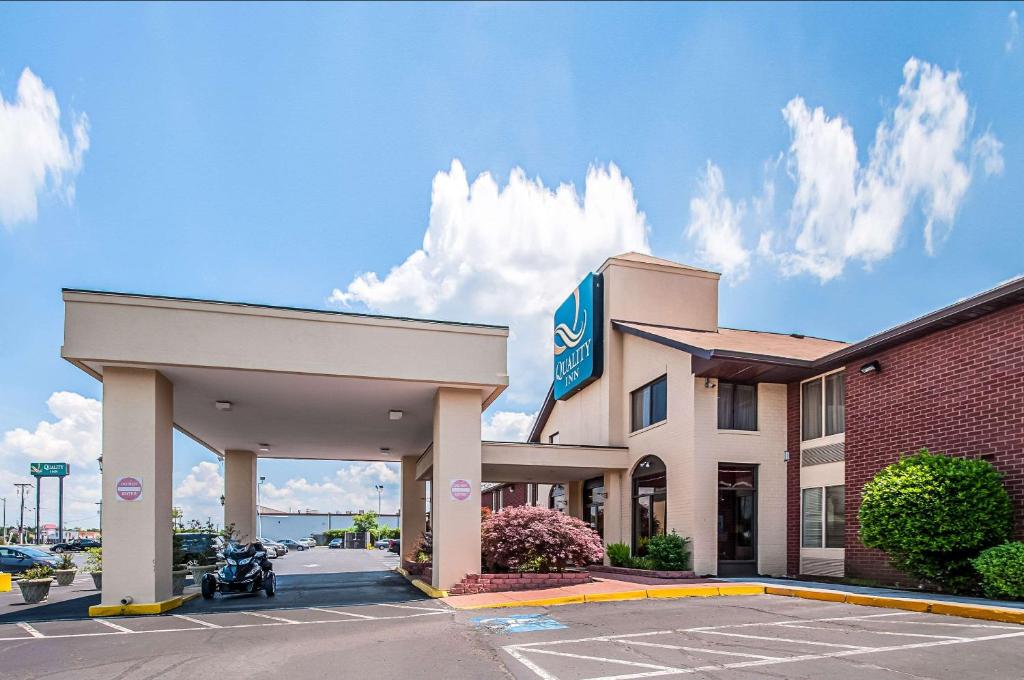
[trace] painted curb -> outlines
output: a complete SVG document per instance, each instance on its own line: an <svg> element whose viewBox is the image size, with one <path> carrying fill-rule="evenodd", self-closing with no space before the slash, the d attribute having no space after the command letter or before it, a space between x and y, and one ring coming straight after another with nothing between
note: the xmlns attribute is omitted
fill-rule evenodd
<svg viewBox="0 0 1024 680"><path fill-rule="evenodd" d="M584 594L584 602L590 602L621 601L626 601L644 599L648 597L646 589L629 591L606 593L602 593Z"/></svg>
<svg viewBox="0 0 1024 680"><path fill-rule="evenodd" d="M419 589L431 598L443 598L448 597L448 592L444 590L439 590L417 578L411 580L412 585Z"/></svg>
<svg viewBox="0 0 1024 680"><path fill-rule="evenodd" d="M873 596L835 591L793 587L769 586L764 589L766 594L807 599L844 603L848 604L893 609L977 619L1007 623L1024 624L1024 610L1013 609L990 606L909 598Z"/></svg>
<svg viewBox="0 0 1024 680"><path fill-rule="evenodd" d="M12 589L12 583L11 574L7 573L0 573L0 592L10 592Z"/></svg>
<svg viewBox="0 0 1024 680"><path fill-rule="evenodd" d="M186 599L181 596L176 596L165 600L152 603L135 603L127 605L94 605L89 607L89 617L95 617L127 616L160 614L181 606ZM189 594L189 598L194 600L195 594Z"/></svg>
<svg viewBox="0 0 1024 680"><path fill-rule="evenodd" d="M671 599L691 597L711 597L737 595L751 595L764 594L765 590L763 585L731 585L716 586L686 586L674 588L669 587L653 589L624 591L612 593L596 593L517 601L511 600L488 604L473 604L461 605L457 602L447 601L450 606L459 610L522 607L543 607L590 602L631 601L646 599Z"/></svg>

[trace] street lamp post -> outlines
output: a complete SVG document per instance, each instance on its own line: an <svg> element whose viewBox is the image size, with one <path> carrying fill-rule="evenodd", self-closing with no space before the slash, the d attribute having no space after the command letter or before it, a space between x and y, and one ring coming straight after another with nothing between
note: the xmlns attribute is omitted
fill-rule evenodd
<svg viewBox="0 0 1024 680"><path fill-rule="evenodd" d="M257 488L257 505L256 509L257 519L257 536L262 536L261 518L260 505L260 487L264 484L266 480L266 476L260 476Z"/></svg>
<svg viewBox="0 0 1024 680"><path fill-rule="evenodd" d="M19 530L19 543L24 544L24 497L26 488L30 488L33 484L25 483L16 483L15 485L18 489L20 497L20 507Z"/></svg>
<svg viewBox="0 0 1024 680"><path fill-rule="evenodd" d="M381 513L381 502L382 494L385 486L378 484L374 485L374 486L378 494L378 517Z"/></svg>

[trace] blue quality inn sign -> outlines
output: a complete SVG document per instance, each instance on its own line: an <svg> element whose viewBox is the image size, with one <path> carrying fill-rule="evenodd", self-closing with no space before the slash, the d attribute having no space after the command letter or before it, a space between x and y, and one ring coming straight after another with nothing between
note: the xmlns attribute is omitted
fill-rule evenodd
<svg viewBox="0 0 1024 680"><path fill-rule="evenodd" d="M603 369L603 284L602 275L589 274L555 312L553 352L554 356L553 393L555 398L561 400L567 399L591 382L600 377Z"/></svg>

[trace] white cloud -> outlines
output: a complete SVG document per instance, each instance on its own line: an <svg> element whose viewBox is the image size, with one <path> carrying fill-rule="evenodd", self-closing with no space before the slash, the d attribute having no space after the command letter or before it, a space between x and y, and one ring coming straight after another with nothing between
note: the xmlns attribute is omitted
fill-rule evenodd
<svg viewBox="0 0 1024 680"><path fill-rule="evenodd" d="M499 411L491 414L489 418L485 418L482 424L482 440L489 441L525 442L537 414L507 411Z"/></svg>
<svg viewBox="0 0 1024 680"><path fill-rule="evenodd" d="M210 461L201 461L191 469L174 490L173 495L173 505L182 509L184 522L194 519L202 522L208 519L218 526L223 523L223 508L220 503L220 497L224 492L224 481L218 464Z"/></svg>
<svg viewBox="0 0 1024 680"><path fill-rule="evenodd" d="M334 475L322 477L319 481L310 481L303 477L290 479L282 484L275 484L269 481L261 486L261 504L275 509L296 511L314 510L323 512L371 510L376 511L378 506L378 495L373 486L377 483L386 487L381 499L381 508L384 513L394 513L400 504L400 470L398 464L380 462L342 463Z"/></svg>
<svg viewBox="0 0 1024 680"><path fill-rule="evenodd" d="M897 105L876 130L865 166L860 164L852 129L842 117L829 117L821 107L811 110L800 96L790 101L782 112L793 134L787 162L796 186L790 217L795 236L791 243L780 243L775 233L761 239L761 249L782 248L772 253L787 274L809 272L826 281L840 275L849 260L859 260L867 266L890 256L897 246L909 213L918 205L923 215L925 248L931 254L942 237L937 228L949 229L972 179L972 167L964 161L969 152L989 175L1002 171L1001 144L990 131L967 143L972 114L957 71L948 72L912 57L905 65Z"/></svg>
<svg viewBox="0 0 1024 680"><path fill-rule="evenodd" d="M46 401L53 418L39 422L34 429L15 428L4 433L0 445L0 486L8 500L8 525L18 525L19 498L13 484L19 482L34 483L29 471L31 462L69 462L72 472L65 480L65 526L98 527L99 520L97 503L100 499L100 477L97 459L101 451L101 403L72 392L55 392ZM56 523L58 511L57 479L44 479L41 489L41 523ZM34 526L34 490L28 490L25 506L25 526Z"/></svg>
<svg viewBox="0 0 1024 680"><path fill-rule="evenodd" d="M746 212L745 201L734 202L726 195L723 175L719 167L708 160L704 173L699 179L700 194L690 200L690 221L685 235L697 244L697 256L705 263L719 270L727 279L742 280L748 274L750 263L750 252L743 244L741 224Z"/></svg>
<svg viewBox="0 0 1024 680"><path fill-rule="evenodd" d="M1008 24L1009 34L1007 39L1004 44L1005 53L1010 53L1015 50L1020 38L1020 30L1019 17L1016 10L1011 10L1008 15Z"/></svg>
<svg viewBox="0 0 1024 680"><path fill-rule="evenodd" d="M70 203L74 198L75 179L82 166L83 157L89 146L88 119L85 114L71 115L71 140L61 127L61 112L55 94L29 69L25 68L18 81L16 97L8 103L0 92L0 223L10 228L19 223L34 221L37 217L39 196L45 189L57 193Z"/></svg>
<svg viewBox="0 0 1024 680"><path fill-rule="evenodd" d="M550 382L551 313L585 275L609 256L628 251L649 252L646 217L638 210L631 183L614 164L588 169L583 195L566 183L550 189L538 179L529 179L521 168L513 169L507 184L501 187L490 173L482 173L471 184L461 163L454 159L448 172L438 172L433 181L431 210L422 246L382 278L373 272L357 276L344 290L335 289L329 299L346 306L358 302L377 312L506 324L510 326L509 359L512 382L507 393L511 401L536 406Z"/></svg>

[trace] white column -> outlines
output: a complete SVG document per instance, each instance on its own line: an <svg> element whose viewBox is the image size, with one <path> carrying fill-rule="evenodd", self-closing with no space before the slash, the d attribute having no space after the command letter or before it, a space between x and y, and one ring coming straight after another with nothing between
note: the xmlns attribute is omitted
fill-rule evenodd
<svg viewBox="0 0 1024 680"><path fill-rule="evenodd" d="M173 385L156 370L128 368L105 367L103 373L103 469L102 492L103 583L101 605L121 605L123 600L136 604L160 602L172 598L171 570L172 552L172 467ZM128 477L141 482L141 494L130 501ZM123 492L120 497L116 491L120 480Z"/></svg>
<svg viewBox="0 0 1024 680"><path fill-rule="evenodd" d="M475 389L439 388L435 398L433 437L432 517L433 558L432 577L434 587L444 590L459 582L467 574L481 572L480 523L481 445L481 392ZM458 490L464 482L468 487L468 495L462 499Z"/></svg>
<svg viewBox="0 0 1024 680"><path fill-rule="evenodd" d="M417 456L402 457L401 466L401 531L400 535L401 547L401 556L406 559L414 559L413 551L425 529L426 505L426 483L417 481L415 476Z"/></svg>
<svg viewBox="0 0 1024 680"><path fill-rule="evenodd" d="M253 451L239 450L226 450L225 455L225 496L224 515L225 527L233 527L233 538L243 543L256 539L256 520L257 472L256 455Z"/></svg>

